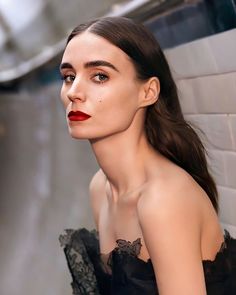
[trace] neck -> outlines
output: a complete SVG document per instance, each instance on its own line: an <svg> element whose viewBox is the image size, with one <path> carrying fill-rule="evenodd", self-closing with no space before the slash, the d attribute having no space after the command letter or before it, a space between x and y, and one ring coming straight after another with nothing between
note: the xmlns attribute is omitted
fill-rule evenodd
<svg viewBox="0 0 236 295"><path fill-rule="evenodd" d="M92 148L95 154L98 164L106 176L111 188L113 198L118 198L118 196L122 195L142 185L145 181L147 177L147 169L150 159L153 155L153 149L148 142L144 132L138 136L135 136L133 132L125 132L123 133L118 133L108 137L91 141Z"/></svg>

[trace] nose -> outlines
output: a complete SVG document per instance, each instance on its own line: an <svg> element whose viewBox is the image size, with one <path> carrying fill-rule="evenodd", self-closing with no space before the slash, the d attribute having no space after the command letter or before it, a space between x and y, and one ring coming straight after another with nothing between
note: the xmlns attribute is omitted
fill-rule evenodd
<svg viewBox="0 0 236 295"><path fill-rule="evenodd" d="M84 102L86 100L84 91L82 91L81 84L79 81L74 80L73 83L67 93L67 96L69 100L73 102L77 100L82 101L80 102Z"/></svg>

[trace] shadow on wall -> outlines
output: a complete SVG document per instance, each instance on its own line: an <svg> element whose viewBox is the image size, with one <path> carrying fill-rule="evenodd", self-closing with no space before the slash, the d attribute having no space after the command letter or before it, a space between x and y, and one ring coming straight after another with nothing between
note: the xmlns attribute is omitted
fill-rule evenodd
<svg viewBox="0 0 236 295"><path fill-rule="evenodd" d="M201 0L191 4L191 2L167 13L162 16L157 16L146 22L146 26L153 31L159 42L162 48L169 48L201 38L223 32L231 29L236 28L236 4L231 0Z"/></svg>

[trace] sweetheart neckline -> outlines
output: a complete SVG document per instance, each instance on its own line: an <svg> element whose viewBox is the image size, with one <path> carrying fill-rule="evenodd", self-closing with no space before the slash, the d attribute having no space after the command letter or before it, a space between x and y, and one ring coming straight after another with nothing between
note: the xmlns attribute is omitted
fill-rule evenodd
<svg viewBox="0 0 236 295"><path fill-rule="evenodd" d="M94 236L97 242L98 249L97 250L97 254L99 258L106 257L111 258L112 254L116 252L118 247L113 247L115 248L110 251L111 252L105 253L100 252L99 235L99 233L97 229L95 229L89 230L85 228L80 228L76 230L74 229L65 229L66 234L64 235L60 235L59 239L61 246L65 246L71 243L71 240L74 233L79 233L84 231L89 234ZM229 232L225 229L224 230L224 239L221 244L220 248L216 254L215 258L213 260L207 259L202 260L203 265L205 265L211 267L219 260L221 260L221 256L224 254L231 242L232 241L230 240L235 241L231 236ZM142 259L136 255L132 255L135 259L145 264L147 264L152 263L150 258L146 261ZM118 239L115 241L122 241L127 244L131 245L136 241L142 238L138 238L132 242L129 241L125 239ZM127 255L130 256L129 252L123 251L123 255Z"/></svg>
<svg viewBox="0 0 236 295"><path fill-rule="evenodd" d="M114 290L118 291L118 288L124 288L124 291L136 290L145 291L149 294L149 288L156 294L157 287L154 268L151 261L146 262L137 257L128 257L129 253L122 253L125 255L116 255L112 256L111 264L107 264L100 260L99 253L99 242L95 230L91 230L84 228L76 229L65 229L66 233L59 236L59 240L60 244L63 248L72 278L71 285L75 294L82 292L87 294L94 290L94 293L98 293L100 285L103 290L102 294L106 294L110 293ZM234 291L235 287L234 276L236 263L235 259L236 241L225 229L224 241L216 256L215 261L204 261L203 265L204 275L206 283L206 287L209 289L211 294L215 294L215 291L219 289L221 295L221 290ZM114 252L114 249L108 253L104 253L109 255ZM126 244L127 240L121 239ZM227 278L227 286L224 284ZM143 286L143 290L140 290L140 286ZM183 262L186 257L182 257ZM153 289L150 284L153 284ZM174 252L174 244L173 249Z"/></svg>
<svg viewBox="0 0 236 295"><path fill-rule="evenodd" d="M107 258L107 261L109 261L114 252L115 253L121 254L125 255L132 256L136 259L146 264L150 263L151 261L151 257L150 257L146 260L143 259L139 257L140 251L142 246L141 242L141 238L138 238L132 242L128 240L119 238L116 241L117 246L113 248L110 252L104 253L99 251L99 256ZM130 247L131 251L127 251L121 248L120 246L120 242L124 242L122 243L126 244L126 249ZM131 249L137 244L139 245L138 253L135 253L135 250ZM133 254L130 253L132 250ZM99 238L98 241L99 243ZM100 249L100 246L99 247Z"/></svg>
<svg viewBox="0 0 236 295"><path fill-rule="evenodd" d="M133 243L140 243L140 251L142 246L141 242L141 238L137 238L136 240L132 241L131 241L124 239L119 238L116 241L117 246L113 248L110 252L104 253L99 251L99 255L102 259L102 257L108 258L107 261L109 261L110 260L112 255L117 252L119 253L120 248L119 246L119 242L121 241L129 245L129 247L131 247L135 244ZM213 260L209 259L203 259L201 260L203 264L211 264L215 263L215 262L222 253L226 250L227 246L227 245L226 241L230 239L230 236L228 231L224 229L224 239L221 244L218 251L217 251L214 259ZM138 256L140 254L139 253L136 255L130 255L130 253L125 251L121 251L124 252L121 254L135 257L136 259L146 264L152 263L151 258L150 256L146 261ZM100 250L99 238L99 234L98 230L94 230L96 231L96 237L98 241L99 247Z"/></svg>

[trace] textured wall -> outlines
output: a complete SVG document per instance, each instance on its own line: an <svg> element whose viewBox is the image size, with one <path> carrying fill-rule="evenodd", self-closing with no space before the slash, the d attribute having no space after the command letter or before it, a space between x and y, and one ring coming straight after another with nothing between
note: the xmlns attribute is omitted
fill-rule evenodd
<svg viewBox="0 0 236 295"><path fill-rule="evenodd" d="M176 80L180 96L180 100L185 117L189 121L194 123L200 127L207 137L201 135L206 145L209 152L209 164L215 178L219 192L220 206L220 217L223 227L227 228L236 237L236 60L235 56L236 48L236 29L191 42L166 51L165 52Z"/></svg>

